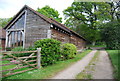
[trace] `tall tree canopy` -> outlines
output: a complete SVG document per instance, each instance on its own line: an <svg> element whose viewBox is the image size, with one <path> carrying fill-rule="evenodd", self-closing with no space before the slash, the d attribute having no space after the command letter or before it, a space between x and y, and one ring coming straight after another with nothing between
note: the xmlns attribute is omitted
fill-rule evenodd
<svg viewBox="0 0 120 81"><path fill-rule="evenodd" d="M62 22L62 18L60 17L59 16L59 15L58 11L54 9L49 6L44 6L46 7L40 8L42 9L38 8L37 11L38 12L50 18L50 17L61 23Z"/></svg>
<svg viewBox="0 0 120 81"><path fill-rule="evenodd" d="M111 22L112 21L119 19L120 19L120 1L116 1L114 2L106 2L110 5L111 11L110 9L110 14L112 18Z"/></svg>
<svg viewBox="0 0 120 81"><path fill-rule="evenodd" d="M116 20L109 22L103 25L104 27L104 29L102 29L102 35L103 39L105 42L107 46L107 48L112 49L119 49L120 51L120 22Z"/></svg>
<svg viewBox="0 0 120 81"><path fill-rule="evenodd" d="M111 7L108 3L104 2L73 2L72 5L63 11L65 15L65 19L66 19L65 25L76 31L78 33L82 35L87 39L92 42L94 42L100 39L101 38L100 35L100 24L105 23L103 22L111 20L111 14L110 16Z"/></svg>

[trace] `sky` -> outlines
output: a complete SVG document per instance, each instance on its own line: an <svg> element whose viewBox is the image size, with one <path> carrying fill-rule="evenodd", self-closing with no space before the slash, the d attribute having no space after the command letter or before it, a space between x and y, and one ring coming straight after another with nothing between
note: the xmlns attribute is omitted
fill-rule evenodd
<svg viewBox="0 0 120 81"><path fill-rule="evenodd" d="M40 8L44 7L44 6L48 5L56 10L60 13L60 17L64 18L62 17L64 17L62 11L72 4L72 2L75 0L0 0L0 18L8 18L12 17L25 5L27 5L35 10L39 7Z"/></svg>

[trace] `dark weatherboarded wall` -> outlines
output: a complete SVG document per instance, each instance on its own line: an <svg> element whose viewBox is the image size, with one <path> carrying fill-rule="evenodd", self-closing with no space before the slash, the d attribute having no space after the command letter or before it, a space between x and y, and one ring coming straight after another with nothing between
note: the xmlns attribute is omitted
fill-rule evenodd
<svg viewBox="0 0 120 81"><path fill-rule="evenodd" d="M70 36L64 33L54 29L51 29L52 35L51 33L51 37L64 43L69 43L70 41Z"/></svg>

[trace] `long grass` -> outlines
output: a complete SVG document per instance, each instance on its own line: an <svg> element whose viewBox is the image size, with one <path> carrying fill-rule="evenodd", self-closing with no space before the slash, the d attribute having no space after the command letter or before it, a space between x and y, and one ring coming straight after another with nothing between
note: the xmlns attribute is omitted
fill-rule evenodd
<svg viewBox="0 0 120 81"><path fill-rule="evenodd" d="M119 50L107 50L107 51L109 54L111 60L114 67L114 77L115 79L119 79L119 81L120 81L120 69L119 71L120 66L119 61L120 57L120 53Z"/></svg>
<svg viewBox="0 0 120 81"><path fill-rule="evenodd" d="M91 50L87 50L83 52L79 54L78 53L74 59L73 59L62 61L60 61L53 65L45 67L40 68L42 69L37 69L30 71L19 74L13 75L2 79L46 79L52 77L61 71L65 69L76 62L81 59L88 54Z"/></svg>

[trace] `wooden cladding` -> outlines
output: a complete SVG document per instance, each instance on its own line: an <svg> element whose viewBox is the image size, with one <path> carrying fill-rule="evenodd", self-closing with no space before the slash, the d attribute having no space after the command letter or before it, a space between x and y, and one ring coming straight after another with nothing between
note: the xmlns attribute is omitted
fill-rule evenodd
<svg viewBox="0 0 120 81"><path fill-rule="evenodd" d="M16 18L12 18L14 19L11 23L10 22L6 28L6 47L12 47L23 46L23 48L27 48L34 45L34 42L38 40L49 38L53 38L62 42L63 43L71 43L75 44L78 48L79 49L83 48L85 45L86 40L82 37L73 31L62 24L51 18L49 18L45 17L32 9L26 6L25 7L27 8L23 8L23 9L19 14L18 13Z"/></svg>
<svg viewBox="0 0 120 81"><path fill-rule="evenodd" d="M81 49L85 47L85 41L84 40L79 38L79 37L74 36L76 35L69 35L63 32L60 32L60 29L59 31L55 29L51 28L52 33L51 38L58 40L64 43L71 43L77 46L78 49Z"/></svg>

